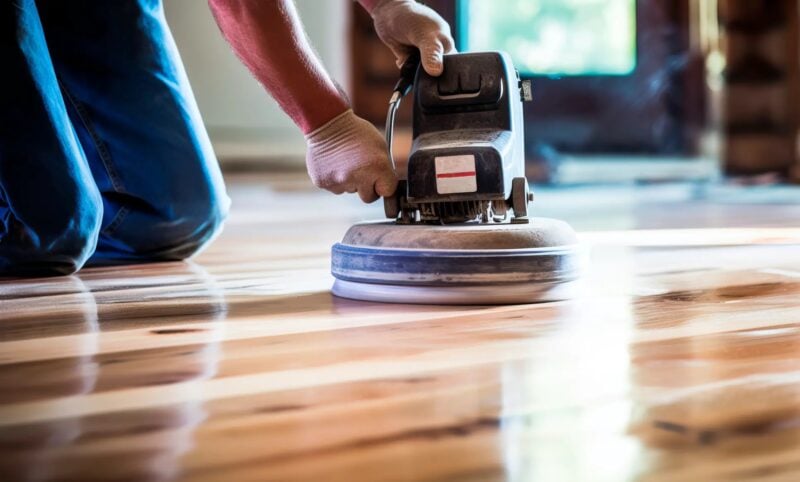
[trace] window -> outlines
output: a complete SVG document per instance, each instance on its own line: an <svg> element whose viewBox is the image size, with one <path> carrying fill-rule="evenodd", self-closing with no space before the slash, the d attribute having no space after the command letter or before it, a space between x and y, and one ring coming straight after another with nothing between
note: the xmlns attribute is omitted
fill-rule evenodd
<svg viewBox="0 0 800 482"><path fill-rule="evenodd" d="M456 43L460 51L502 50L508 52L521 75L533 79L533 102L525 104L526 151L529 159L550 156L552 152L581 155L663 156L687 158L696 156L705 124L703 60L700 50L691 48L693 11L689 0L670 2L658 0L427 0L436 4L454 22Z"/></svg>
<svg viewBox="0 0 800 482"><path fill-rule="evenodd" d="M508 52L520 72L525 75L573 76L630 75L636 67L636 0L463 0L458 4L459 50L468 51L501 50Z"/></svg>

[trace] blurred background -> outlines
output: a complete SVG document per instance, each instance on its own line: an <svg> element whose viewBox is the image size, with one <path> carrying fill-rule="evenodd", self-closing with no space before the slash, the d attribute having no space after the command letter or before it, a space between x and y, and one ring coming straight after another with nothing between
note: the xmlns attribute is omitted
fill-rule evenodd
<svg viewBox="0 0 800 482"><path fill-rule="evenodd" d="M526 103L526 155L529 180L540 183L567 184L632 181L705 180L726 176L753 182L800 182L797 133L800 126L800 57L798 34L799 0L431 0L426 3L450 22L459 51L507 50L522 76L533 80L534 102ZM303 168L304 138L234 56L218 32L205 2L190 0L165 0L165 9L216 151L225 168ZM298 10L322 61L351 98L355 111L382 128L389 95L398 73L392 55L375 36L369 15L352 0L296 0ZM409 101L399 114L396 155L401 158L410 145Z"/></svg>

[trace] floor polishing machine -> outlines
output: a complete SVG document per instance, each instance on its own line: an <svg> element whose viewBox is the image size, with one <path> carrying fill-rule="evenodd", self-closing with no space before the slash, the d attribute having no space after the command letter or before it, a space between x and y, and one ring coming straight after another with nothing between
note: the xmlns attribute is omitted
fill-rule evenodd
<svg viewBox="0 0 800 482"><path fill-rule="evenodd" d="M394 196L384 199L386 221L356 223L332 249L333 295L352 299L399 303L464 304L504 304L560 300L573 297L580 272L581 256L574 230L563 221L531 216L528 208L533 199L524 171L523 101L531 100L530 82L521 80L508 55L501 52L477 52L444 55L444 70L439 77L429 76L419 65L418 53L407 60L401 70L401 75L390 100L386 126L386 136L390 160L395 113L403 97L413 88L413 139L405 180L401 180Z"/></svg>

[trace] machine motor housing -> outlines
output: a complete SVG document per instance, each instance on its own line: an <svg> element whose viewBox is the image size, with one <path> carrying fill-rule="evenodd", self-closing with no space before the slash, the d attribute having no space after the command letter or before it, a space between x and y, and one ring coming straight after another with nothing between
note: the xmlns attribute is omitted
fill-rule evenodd
<svg viewBox="0 0 800 482"><path fill-rule="evenodd" d="M421 221L460 222L478 219L483 221L505 219L507 208L513 209L516 218L523 222L527 219L527 203L530 197L524 171L524 133L522 101L530 88L521 81L508 55L502 52L477 52L445 55L443 73L438 77L429 76L422 68L418 69L414 80L413 141L407 168L407 183L401 183L398 209L401 221Z"/></svg>

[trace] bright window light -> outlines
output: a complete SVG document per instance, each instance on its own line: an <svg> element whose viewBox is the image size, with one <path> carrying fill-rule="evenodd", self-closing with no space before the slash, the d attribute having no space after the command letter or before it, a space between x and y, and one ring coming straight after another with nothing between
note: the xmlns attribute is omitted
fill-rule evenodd
<svg viewBox="0 0 800 482"><path fill-rule="evenodd" d="M508 52L521 73L531 75L570 76L628 75L636 68L636 9L635 0L461 0L458 5L459 51L503 50Z"/></svg>

